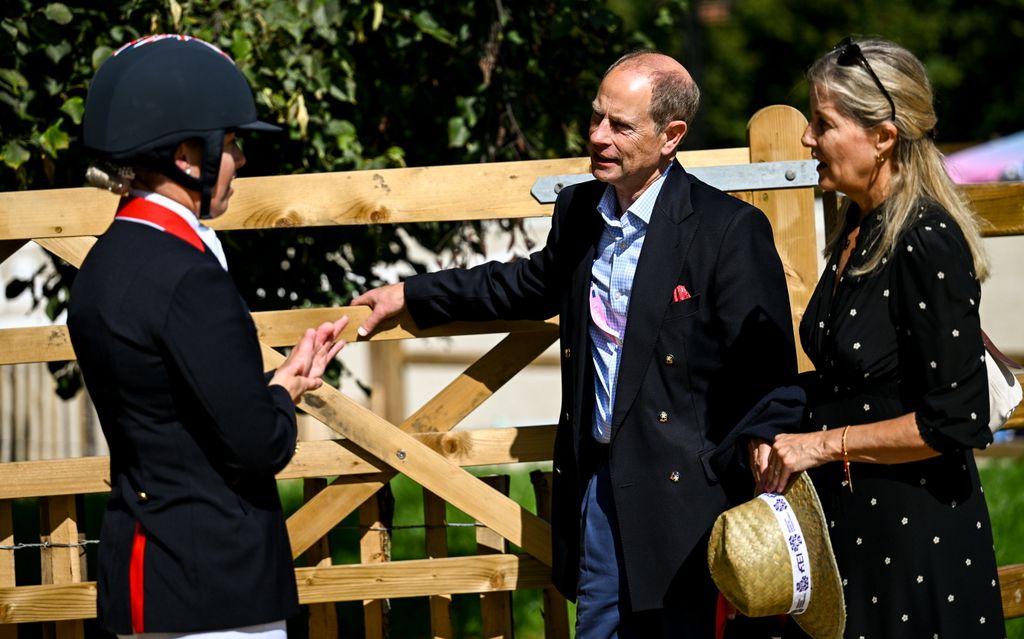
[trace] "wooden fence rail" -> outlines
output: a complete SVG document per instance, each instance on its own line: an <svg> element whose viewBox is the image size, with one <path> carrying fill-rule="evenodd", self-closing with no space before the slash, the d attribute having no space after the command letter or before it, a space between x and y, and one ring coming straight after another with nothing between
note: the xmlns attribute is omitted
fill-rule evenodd
<svg viewBox="0 0 1024 639"><path fill-rule="evenodd" d="M569 637L566 603L550 586L549 477L540 471L531 476L537 503L536 514L509 498L505 480L475 478L465 468L550 461L554 431L552 426L453 431L456 425L557 340L557 318L544 322L458 323L422 331L405 315L388 323L369 340L378 343L373 374L380 392L371 411L328 385L306 395L300 407L343 437L337 441L303 442L279 480L303 479L303 503L287 522L294 557L304 556L308 567L295 568L301 603L308 605L310 637L339 636L332 602L363 601L366 638L387 636L387 600L402 597L429 597L431 637L452 637L451 596L463 593L481 594L482 623L490 637L513 634L508 592L525 588L542 589L546 637ZM529 192L538 177L586 173L586 158L239 179L230 212L213 223L217 229L261 229L548 216L551 206L537 201ZM0 639L15 637L15 623L46 622L55 637L82 637L84 620L95 616L95 586L82 559L82 520L77 497L110 490L106 457L0 463ZM112 221L115 198L93 189L0 193L0 263L29 240L76 266ZM397 340L482 333L509 334L424 405L406 418L397 405L395 387L400 381L399 348L386 345ZM795 324L799 322L817 277L813 188L754 187L733 192L767 212L786 271ZM679 153L683 166L696 167L807 160L810 155L798 142L806 121L795 109L777 106L758 111L749 124L749 147ZM390 558L388 499L372 499L400 472L424 488L425 559L395 561ZM363 342L354 332L368 311L361 307L279 311L254 314L268 370L284 359L274 348L294 344L305 327L348 313L352 319L344 338ZM0 365L70 360L75 357L63 325L0 330ZM27 498L38 499L43 541L41 583L23 584L16 574L14 527L14 501ZM984 185L967 191L987 221L989 235L1024 234L1024 185ZM476 556L450 556L443 527L448 503L482 525ZM358 508L362 530L359 564L332 565L327 535ZM1024 614L1021 598L1024 567L1001 568L1004 608L1010 617ZM1015 424L1024 424L1024 412L1017 412ZM37 417L29 427L44 428Z"/></svg>

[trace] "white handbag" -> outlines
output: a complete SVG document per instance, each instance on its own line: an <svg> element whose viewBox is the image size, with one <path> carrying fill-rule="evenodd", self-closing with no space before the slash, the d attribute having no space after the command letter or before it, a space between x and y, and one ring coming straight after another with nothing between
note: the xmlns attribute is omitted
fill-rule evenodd
<svg viewBox="0 0 1024 639"><path fill-rule="evenodd" d="M985 358L988 377L990 409L990 416L989 427L994 432L1002 428L1006 423L1024 397L1024 392L1011 367L1020 370L1022 366L999 351L982 330L982 336L985 347Z"/></svg>

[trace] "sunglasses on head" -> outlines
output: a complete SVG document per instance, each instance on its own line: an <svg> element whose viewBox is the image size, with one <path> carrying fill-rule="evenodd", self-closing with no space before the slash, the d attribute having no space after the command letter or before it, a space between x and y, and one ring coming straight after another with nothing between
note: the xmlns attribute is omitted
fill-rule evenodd
<svg viewBox="0 0 1024 639"><path fill-rule="evenodd" d="M837 64L844 67L860 65L866 70L890 105L891 111L890 121L895 122L896 118L894 101L889 93L871 67L858 44L853 42L851 37L847 36L835 46L833 50L838 50Z"/></svg>

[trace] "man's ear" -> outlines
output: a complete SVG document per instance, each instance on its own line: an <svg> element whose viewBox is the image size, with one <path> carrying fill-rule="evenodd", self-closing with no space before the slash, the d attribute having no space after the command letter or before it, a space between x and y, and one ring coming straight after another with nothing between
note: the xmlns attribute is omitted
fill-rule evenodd
<svg viewBox="0 0 1024 639"><path fill-rule="evenodd" d="M662 148L663 155L674 155L684 139L688 131L688 126L686 122L681 120L672 120L665 128L663 132L666 138Z"/></svg>

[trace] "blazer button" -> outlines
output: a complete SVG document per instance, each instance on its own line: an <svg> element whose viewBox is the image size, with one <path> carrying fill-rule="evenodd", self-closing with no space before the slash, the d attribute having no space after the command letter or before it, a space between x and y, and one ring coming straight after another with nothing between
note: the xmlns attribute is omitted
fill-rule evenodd
<svg viewBox="0 0 1024 639"><path fill-rule="evenodd" d="M564 416L564 420L567 422L571 422L571 414L567 411L565 411Z"/></svg>
<svg viewBox="0 0 1024 639"><path fill-rule="evenodd" d="M669 477L669 480L674 483L678 483L680 479L680 473L677 471L672 471Z"/></svg>
<svg viewBox="0 0 1024 639"><path fill-rule="evenodd" d="M670 354L666 354L664 358L664 363L669 366L674 365L675 361L674 355Z"/></svg>
<svg viewBox="0 0 1024 639"><path fill-rule="evenodd" d="M141 491L137 493L138 502L142 503L146 503L150 500L146 492L142 491Z"/></svg>
<svg viewBox="0 0 1024 639"><path fill-rule="evenodd" d="M571 355L571 349L569 348L565 348L563 352L563 355L565 359L570 359Z"/></svg>
<svg viewBox="0 0 1024 639"><path fill-rule="evenodd" d="M659 418L658 418L660 423L667 423L669 420L669 416L667 412L662 410L659 414Z"/></svg>

